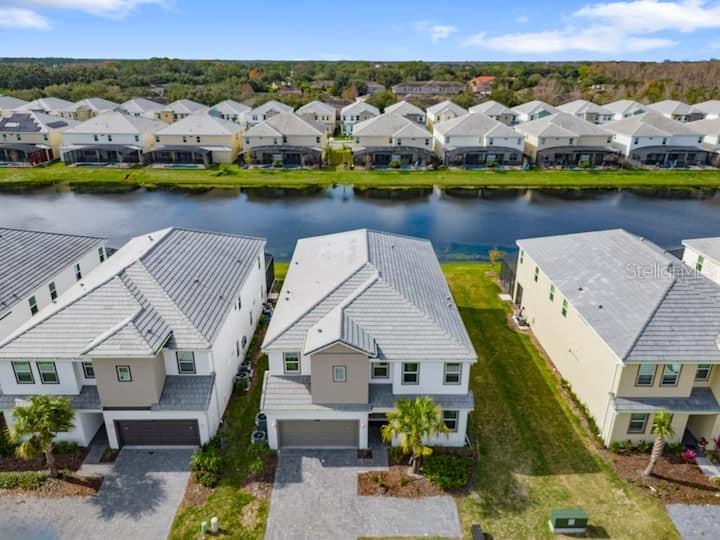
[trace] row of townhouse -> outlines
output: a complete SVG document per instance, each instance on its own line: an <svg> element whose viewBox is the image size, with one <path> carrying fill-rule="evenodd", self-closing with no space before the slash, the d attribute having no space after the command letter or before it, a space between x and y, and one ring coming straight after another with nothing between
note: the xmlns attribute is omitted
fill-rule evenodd
<svg viewBox="0 0 720 540"><path fill-rule="evenodd" d="M663 409L673 414L674 441L696 449L704 438L712 449L720 432L720 238L687 240L682 260L645 239L621 230L603 231L518 240L519 253L513 294L517 309L554 365L589 411L605 444L627 440L635 442L652 440L653 415Z"/></svg>
<svg viewBox="0 0 720 540"><path fill-rule="evenodd" d="M200 445L215 434L232 391L235 377L266 304L269 282L264 240L244 236L171 228L135 237L108 258L104 239L0 228L0 269L2 298L0 316L0 409L11 427L14 409L33 395L45 394L69 397L75 411L75 428L57 436L86 446L100 429L106 429L110 446ZM449 434L429 441L437 445L462 446L474 398L469 390L470 370L477 358L433 249L427 241L364 229L299 240L261 348L269 356L269 368L263 381L261 411L266 414L270 447L368 447L398 400L428 395L440 406Z"/></svg>

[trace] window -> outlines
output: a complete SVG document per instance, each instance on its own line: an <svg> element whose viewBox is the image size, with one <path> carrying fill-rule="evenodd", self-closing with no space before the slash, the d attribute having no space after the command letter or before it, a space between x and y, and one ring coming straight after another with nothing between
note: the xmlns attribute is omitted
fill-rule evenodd
<svg viewBox="0 0 720 540"><path fill-rule="evenodd" d="M709 380L710 375L712 367L710 364L699 364L697 367L695 378L696 381L705 381Z"/></svg>
<svg viewBox="0 0 720 540"><path fill-rule="evenodd" d="M140 136L136 135L134 137L135 142L139 142L139 137Z"/></svg>
<svg viewBox="0 0 720 540"><path fill-rule="evenodd" d="M246 347L247 343L247 337L245 336L243 336L241 340L241 346L243 350Z"/></svg>
<svg viewBox="0 0 720 540"><path fill-rule="evenodd" d="M524 258L524 254L523 250L520 250L519 253L519 263L522 264L523 264Z"/></svg>
<svg viewBox="0 0 720 540"><path fill-rule="evenodd" d="M457 385L461 383L462 373L462 363L444 363L444 385Z"/></svg>
<svg viewBox="0 0 720 540"><path fill-rule="evenodd" d="M183 143L187 143L187 136L182 136L182 141Z"/></svg>
<svg viewBox="0 0 720 540"><path fill-rule="evenodd" d="M333 366L333 382L346 382L346 366Z"/></svg>
<svg viewBox="0 0 720 540"><path fill-rule="evenodd" d="M98 142L99 139L97 134L96 134L92 136L94 137L93 138L95 142Z"/></svg>
<svg viewBox="0 0 720 540"><path fill-rule="evenodd" d="M385 362L373 362L371 366L371 373L372 379L389 379L389 363Z"/></svg>
<svg viewBox="0 0 720 540"><path fill-rule="evenodd" d="M12 366L15 374L16 382L19 384L34 384L34 379L30 363L28 362L12 362Z"/></svg>
<svg viewBox="0 0 720 540"><path fill-rule="evenodd" d="M539 269L536 265L534 272L534 281L537 282L538 282L539 276Z"/></svg>
<svg viewBox="0 0 720 540"><path fill-rule="evenodd" d="M564 299L562 303L562 305L561 312L563 317L565 317L567 316L568 308L568 303L567 299Z"/></svg>
<svg viewBox="0 0 720 540"><path fill-rule="evenodd" d="M549 299L552 303L554 301L555 293L555 286L551 284L550 289L549 295Z"/></svg>
<svg viewBox="0 0 720 540"><path fill-rule="evenodd" d="M678 382L681 368L681 364L666 364L663 366L663 370L661 382L661 386L676 386Z"/></svg>
<svg viewBox="0 0 720 540"><path fill-rule="evenodd" d="M112 142L112 135L107 135L107 138L108 142Z"/></svg>
<svg viewBox="0 0 720 540"><path fill-rule="evenodd" d="M458 430L459 411L455 410L443 410L443 421L450 432L457 432Z"/></svg>
<svg viewBox="0 0 720 540"><path fill-rule="evenodd" d="M100 263L104 262L105 260L105 252L103 247L102 246L98 248L98 255Z"/></svg>
<svg viewBox="0 0 720 540"><path fill-rule="evenodd" d="M257 265L258 269L261 269L261 258L259 257L257 257Z"/></svg>
<svg viewBox="0 0 720 540"><path fill-rule="evenodd" d="M249 320L251 327L253 324L253 314L251 310L249 313Z"/></svg>
<svg viewBox="0 0 720 540"><path fill-rule="evenodd" d="M419 363L403 363L402 380L402 384L407 385L419 385Z"/></svg>
<svg viewBox="0 0 720 540"><path fill-rule="evenodd" d="M196 142L199 143L201 142L201 138L200 136L196 136Z"/></svg>
<svg viewBox="0 0 720 540"><path fill-rule="evenodd" d="M158 136L155 137L155 142L158 143L160 143L160 137Z"/></svg>
<svg viewBox="0 0 720 540"><path fill-rule="evenodd" d="M241 296L238 296L237 302L236 307L237 305L237 310L239 310L243 307L242 306Z"/></svg>
<svg viewBox="0 0 720 540"><path fill-rule="evenodd" d="M287 374L293 374L300 373L300 357L299 353L284 353L284 372Z"/></svg>
<svg viewBox="0 0 720 540"><path fill-rule="evenodd" d="M59 384L59 380L55 364L54 362L35 362L39 373L39 377L42 384Z"/></svg>
<svg viewBox="0 0 720 540"><path fill-rule="evenodd" d="M697 260L696 263L695 267L696 271L701 272L703 268L704 264L704 256L700 255Z"/></svg>
<svg viewBox="0 0 720 540"><path fill-rule="evenodd" d="M52 301L56 300L58 295L57 292L56 287L54 282L50 282L48 286L50 295Z"/></svg>
<svg viewBox="0 0 720 540"><path fill-rule="evenodd" d="M80 265L78 262L76 265L75 263L75 274L76 280L78 280L82 279L82 274L81 270Z"/></svg>
<svg viewBox="0 0 720 540"><path fill-rule="evenodd" d="M35 296L31 296L28 301L31 313L31 315L34 315L38 313L38 308L36 298Z"/></svg>
<svg viewBox="0 0 720 540"><path fill-rule="evenodd" d="M95 379L95 375L94 368L92 364L92 362L87 361L83 361L82 364L83 374L86 379Z"/></svg>
<svg viewBox="0 0 720 540"><path fill-rule="evenodd" d="M196 370L194 354L192 351L177 351L176 355L178 370L178 374L195 374Z"/></svg>
<svg viewBox="0 0 720 540"><path fill-rule="evenodd" d="M240 341L238 340L236 340L235 349L235 355L239 357L241 352Z"/></svg>
<svg viewBox="0 0 720 540"><path fill-rule="evenodd" d="M637 376L636 381L636 386L652 386L654 382L654 377L656 369L656 364L644 364L639 367Z"/></svg>
<svg viewBox="0 0 720 540"><path fill-rule="evenodd" d="M633 413L630 415L630 419L628 427L628 433L644 433L646 428L648 418L648 414L644 413Z"/></svg>
<svg viewBox="0 0 720 540"><path fill-rule="evenodd" d="M117 365L116 368L117 380L120 382L131 382L132 378L130 366L124 365Z"/></svg>

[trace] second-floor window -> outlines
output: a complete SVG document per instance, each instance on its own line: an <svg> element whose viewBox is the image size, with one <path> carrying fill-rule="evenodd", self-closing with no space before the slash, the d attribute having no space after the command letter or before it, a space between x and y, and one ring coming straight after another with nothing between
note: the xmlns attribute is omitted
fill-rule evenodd
<svg viewBox="0 0 720 540"><path fill-rule="evenodd" d="M538 282L539 274L539 269L536 265L534 272L534 281L537 282Z"/></svg>
<svg viewBox="0 0 720 540"><path fill-rule="evenodd" d="M116 369L117 380L120 382L132 382L132 377L131 370L130 366L124 365L117 365Z"/></svg>
<svg viewBox="0 0 720 540"><path fill-rule="evenodd" d="M12 365L15 376L16 382L19 384L34 384L34 378L31 367L30 362L12 362Z"/></svg>
<svg viewBox="0 0 720 540"><path fill-rule="evenodd" d="M701 272L703 272L702 271L704 264L704 258L701 254L701 256L698 256L695 267L696 271Z"/></svg>
<svg viewBox="0 0 720 540"><path fill-rule="evenodd" d="M373 379L389 379L389 362L373 362L371 366L371 375Z"/></svg>
<svg viewBox="0 0 720 540"><path fill-rule="evenodd" d="M36 298L35 296L31 296L28 301L30 310L31 311L31 315L34 315L38 313L38 307L37 303Z"/></svg>
<svg viewBox="0 0 720 540"><path fill-rule="evenodd" d="M38 371L41 383L44 384L59 384L59 378L57 372L56 367L54 362L37 362L36 364Z"/></svg>
<svg viewBox="0 0 720 540"><path fill-rule="evenodd" d="M76 263L75 266L74 271L75 269L75 274L76 280L78 280L82 279L82 275L81 268L79 263Z"/></svg>
<svg viewBox="0 0 720 540"><path fill-rule="evenodd" d="M104 262L105 260L105 252L103 247L102 246L98 248L98 255L100 263Z"/></svg>
<svg viewBox="0 0 720 540"><path fill-rule="evenodd" d="M57 292L56 287L54 282L50 282L48 286L51 300L52 301L56 300L58 295Z"/></svg>
<svg viewBox="0 0 720 540"><path fill-rule="evenodd" d="M661 381L661 386L676 386L678 382L681 369L680 364L664 364Z"/></svg>
<svg viewBox="0 0 720 540"><path fill-rule="evenodd" d="M695 379L697 381L708 381L711 373L712 365L710 364L699 364L697 367Z"/></svg>
<svg viewBox="0 0 720 540"><path fill-rule="evenodd" d="M419 363L402 363L402 384L407 385L419 385Z"/></svg>
<svg viewBox="0 0 720 540"><path fill-rule="evenodd" d="M639 366L636 381L636 386L644 386L648 387L653 385L656 368L655 364L644 364Z"/></svg>
<svg viewBox="0 0 720 540"><path fill-rule="evenodd" d="M568 303L567 299L564 299L562 303L562 305L561 312L563 317L567 317L568 307Z"/></svg>
<svg viewBox="0 0 720 540"><path fill-rule="evenodd" d="M551 302L554 301L555 293L555 286L553 285L550 286L549 298Z"/></svg>
<svg viewBox="0 0 720 540"><path fill-rule="evenodd" d="M95 376L94 367L90 361L83 361L82 364L83 374L86 379L95 379Z"/></svg>
<svg viewBox="0 0 720 540"><path fill-rule="evenodd" d="M283 357L284 367L284 372L287 374L295 374L300 373L300 357L299 353L284 353Z"/></svg>
<svg viewBox="0 0 720 540"><path fill-rule="evenodd" d="M461 383L462 371L462 363L445 363L444 368L444 385L457 385Z"/></svg>
<svg viewBox="0 0 720 540"><path fill-rule="evenodd" d="M194 354L192 351L177 351L176 355L178 370L178 374L196 374L196 368Z"/></svg>

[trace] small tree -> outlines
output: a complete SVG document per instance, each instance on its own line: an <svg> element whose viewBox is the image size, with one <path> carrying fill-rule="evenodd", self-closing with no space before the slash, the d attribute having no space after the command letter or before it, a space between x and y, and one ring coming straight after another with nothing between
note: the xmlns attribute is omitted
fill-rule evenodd
<svg viewBox="0 0 720 540"><path fill-rule="evenodd" d="M434 403L429 396L419 397L414 400L399 400L395 410L387 413L388 423L382 427L381 433L384 441L391 442L395 437L399 438L401 448L404 454L410 455L410 465L413 473L418 473L420 468L422 458L431 455L432 449L424 444L424 440L440 433L447 434L449 431L442 418L442 411L440 406Z"/></svg>
<svg viewBox="0 0 720 540"><path fill-rule="evenodd" d="M11 440L18 444L15 452L17 456L23 459L32 459L41 453L44 454L50 477L57 478L58 472L53 452L54 446L54 439L57 433L71 430L74 426L74 413L69 399L55 396L40 395L30 397L28 406L18 407L13 411L14 425L9 432Z"/></svg>
<svg viewBox="0 0 720 540"><path fill-rule="evenodd" d="M656 464L660 457L662 456L666 440L673 437L674 433L672 426L672 414L667 411L662 411L654 415L652 432L656 437L652 450L649 464L643 472L644 477L650 476L653 472Z"/></svg>

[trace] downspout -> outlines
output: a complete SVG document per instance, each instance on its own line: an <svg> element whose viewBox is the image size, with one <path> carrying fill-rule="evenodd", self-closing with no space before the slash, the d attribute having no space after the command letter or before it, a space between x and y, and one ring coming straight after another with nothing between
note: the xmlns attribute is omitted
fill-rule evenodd
<svg viewBox="0 0 720 540"><path fill-rule="evenodd" d="M603 420L602 425L602 429L603 441L605 444L605 435L607 424L607 419L611 401L615 397L615 393L613 391L617 377L618 368L621 364L617 361L616 363L611 384L611 390L608 394L608 398L606 406Z"/></svg>

